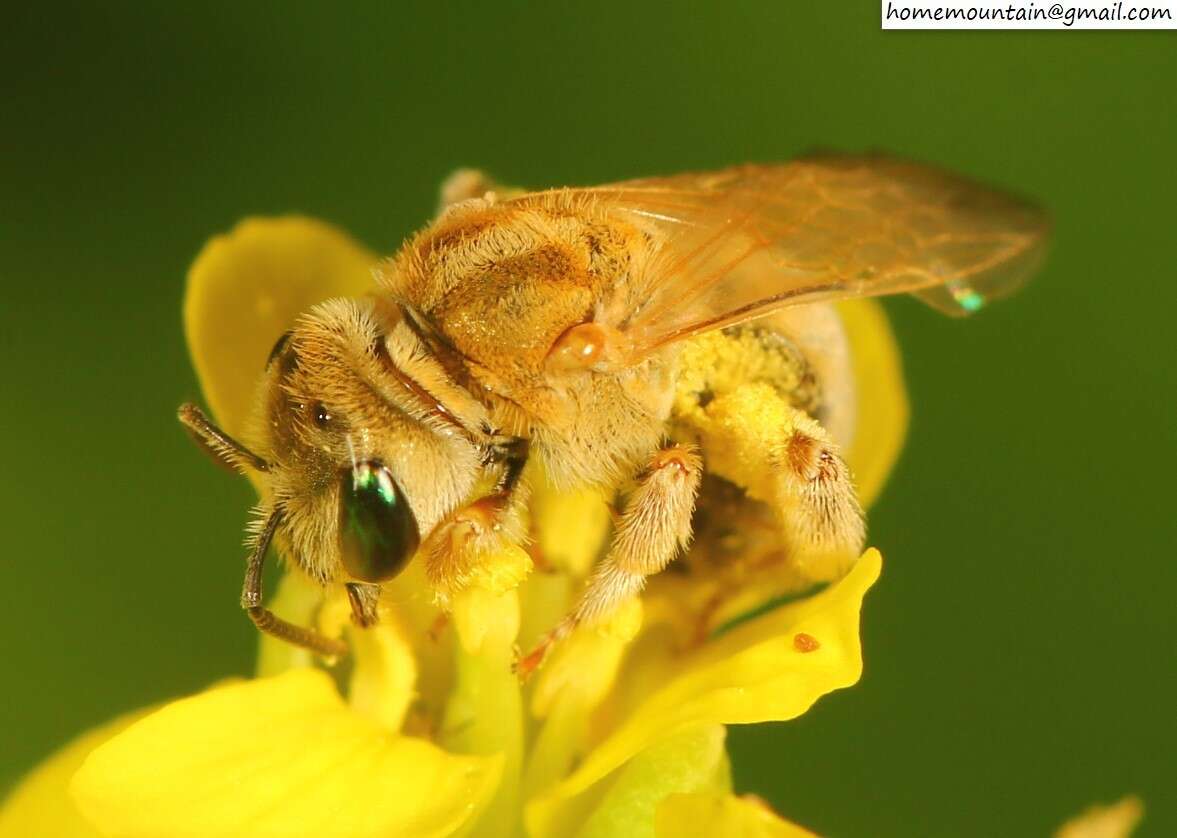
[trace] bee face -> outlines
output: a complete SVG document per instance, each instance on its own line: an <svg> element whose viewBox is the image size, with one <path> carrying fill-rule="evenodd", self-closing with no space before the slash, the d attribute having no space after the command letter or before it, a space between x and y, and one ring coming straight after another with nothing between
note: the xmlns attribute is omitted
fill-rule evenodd
<svg viewBox="0 0 1177 838"><path fill-rule="evenodd" d="M470 492L480 473L479 448L463 435L423 422L419 403L389 372L389 365L407 359L410 337L398 323L381 322L373 306L362 301L334 300L313 309L274 347L260 391L254 443L269 461L267 502L283 513L276 539L288 558L320 582L351 581L374 583L390 579L410 562L423 537Z"/></svg>

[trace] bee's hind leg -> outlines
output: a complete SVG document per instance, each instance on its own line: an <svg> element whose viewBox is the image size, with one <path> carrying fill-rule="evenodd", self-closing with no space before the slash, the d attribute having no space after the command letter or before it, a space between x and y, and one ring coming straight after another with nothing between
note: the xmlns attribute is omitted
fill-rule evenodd
<svg viewBox="0 0 1177 838"><path fill-rule="evenodd" d="M623 600L641 591L648 577L661 571L690 541L691 519L702 474L702 459L692 446L672 445L657 452L627 500L617 525L610 551L593 572L573 610L527 655L519 661L516 668L521 677L526 677L540 665L551 647L565 637L579 624L593 622L609 616Z"/></svg>
<svg viewBox="0 0 1177 838"><path fill-rule="evenodd" d="M861 552L865 534L864 519L848 466L830 433L805 411L791 405L777 389L762 383L745 384L713 398L687 428L700 438L709 471L741 488L753 499L768 504L779 528L788 561L797 576L809 582L824 582L840 578Z"/></svg>
<svg viewBox="0 0 1177 838"><path fill-rule="evenodd" d="M783 442L774 453L777 503L787 538L798 561L808 565L804 569L818 581L827 581L841 574L860 553L865 539L864 515L847 466L838 447L819 423L798 410L786 432Z"/></svg>

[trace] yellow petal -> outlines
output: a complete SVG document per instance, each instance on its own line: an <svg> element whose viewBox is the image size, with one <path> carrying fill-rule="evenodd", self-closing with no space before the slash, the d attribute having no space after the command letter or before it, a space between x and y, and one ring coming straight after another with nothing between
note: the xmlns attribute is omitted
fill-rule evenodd
<svg viewBox="0 0 1177 838"><path fill-rule="evenodd" d="M424 562L414 561L400 575L383 586L382 607L386 606L395 613L409 640L416 670L415 699L407 721L409 728L424 735L431 735L451 692L455 676L454 654L457 645L451 623L437 604L433 588L426 577Z"/></svg>
<svg viewBox="0 0 1177 838"><path fill-rule="evenodd" d="M608 534L611 521L609 507L600 490L591 487L558 492L541 469L537 468L530 472L532 493L529 508L536 544L545 561L557 570L579 577L586 576L600 552Z"/></svg>
<svg viewBox="0 0 1177 838"><path fill-rule="evenodd" d="M352 609L347 595L338 587L326 600L316 617L319 632L328 638L341 638L346 633L352 656L351 675L347 691L348 702L352 708L379 723L388 731L395 733L401 730L415 696L417 670L413 648L398 615L383 602L378 607L379 621L376 625L362 629L351 623Z"/></svg>
<svg viewBox="0 0 1177 838"><path fill-rule="evenodd" d="M578 838L610 838L621 834L631 838L655 838L655 811L668 795L699 790L726 790L730 785L729 767L724 749L725 730L722 726L710 725L686 730L635 757L626 764L576 834ZM680 835L696 834L710 836L708 832L687 832Z"/></svg>
<svg viewBox="0 0 1177 838"><path fill-rule="evenodd" d="M387 731L399 732L414 700L417 672L415 659L404 629L392 614L384 614L379 625L366 629L349 627L355 663L348 691L349 704L356 710L379 722Z"/></svg>
<svg viewBox="0 0 1177 838"><path fill-rule="evenodd" d="M494 796L470 833L477 836L511 835L516 832L519 819L519 787L524 748L523 707L519 681L511 669L519 623L518 593L514 589L499 594L476 586L462 591L454 597L453 621L457 637L455 684L446 706L440 740L447 749L464 754L499 755L501 759L501 778Z"/></svg>
<svg viewBox="0 0 1177 838"><path fill-rule="evenodd" d="M1114 804L1093 806L1061 826L1055 833L1055 838L1128 838L1136 828L1144 813L1143 801L1134 796L1126 796Z"/></svg>
<svg viewBox="0 0 1177 838"><path fill-rule="evenodd" d="M41 838L97 838L101 834L80 814L68 792L69 782L82 763L92 751L150 711L140 710L118 718L80 736L41 764L22 780L0 807L0 837L5 838L27 838L32 835Z"/></svg>
<svg viewBox="0 0 1177 838"><path fill-rule="evenodd" d="M568 773L577 756L584 750L589 716L613 686L624 654L630 642L640 631L642 620L642 607L640 598L627 599L605 623L582 626L556 648L551 659L539 674L530 701L532 716L542 721L534 738L524 777L524 795L530 798L547 789Z"/></svg>
<svg viewBox="0 0 1177 838"><path fill-rule="evenodd" d="M606 782L598 783L590 792L568 800L555 801L542 798L527 808L528 834L537 838L605 838L618 835L634 838L655 838L655 813L660 803L669 795L688 792L730 792L730 767L724 747L726 729L717 725L705 725L684 730L636 756Z"/></svg>
<svg viewBox="0 0 1177 838"><path fill-rule="evenodd" d="M331 297L361 295L372 286L371 269L377 258L337 229L320 221L299 217L245 219L231 233L209 240L189 270L183 317L190 352L208 404L220 425L232 435L241 436L253 402L255 384L275 341L308 307Z"/></svg>
<svg viewBox="0 0 1177 838"><path fill-rule="evenodd" d="M469 656L492 656L509 655L518 633L520 622L520 610L518 593L514 590L496 591L480 586L475 586L460 591L454 595L451 615L456 633L463 651Z"/></svg>
<svg viewBox="0 0 1177 838"><path fill-rule="evenodd" d="M595 706L611 687L622 655L626 647L641 629L643 613L641 599L633 597L621 603L607 619L596 624L581 626L556 648L550 660L539 674L531 702L533 716L544 718L555 700L565 693L574 693L588 706Z"/></svg>
<svg viewBox="0 0 1177 838"><path fill-rule="evenodd" d="M662 801L657 810L655 823L657 838L675 838L686 835L698 835L710 838L815 838L815 834L782 819L756 798L702 792L689 794L673 794Z"/></svg>
<svg viewBox="0 0 1177 838"><path fill-rule="evenodd" d="M173 703L142 720L91 753L73 780L72 791L80 810L102 830L113 836L284 836L313 834L339 836L440 836L450 834L479 811L496 789L501 760L449 755L426 741L396 736L344 704L327 675L314 669L295 669L281 675L223 686Z"/></svg>
<svg viewBox="0 0 1177 838"><path fill-rule="evenodd" d="M854 684L861 675L862 663L858 632L862 597L880 575L881 558L876 550L868 550L845 578L813 597L784 606L743 623L694 652L666 665L647 695L586 758L571 776L539 800L541 806L555 806L584 792L636 754L679 731L695 725L745 723L791 719L804 713L822 694ZM620 678L626 680L629 661Z"/></svg>
<svg viewBox="0 0 1177 838"><path fill-rule="evenodd" d="M318 609L323 605L324 589L301 573L285 572L277 585L277 590L267 606L281 618L300 626L310 626ZM254 673L259 677L277 675L291 668L314 666L315 656L308 650L264 632L258 632L258 658Z"/></svg>
<svg viewBox="0 0 1177 838"><path fill-rule="evenodd" d="M881 492L886 480L902 449L909 415L909 410L899 350L883 308L877 300L861 299L839 303L838 308L850 343L853 372L857 386L857 418L854 438L847 453L847 459L856 483L860 500L864 507L871 505Z"/></svg>

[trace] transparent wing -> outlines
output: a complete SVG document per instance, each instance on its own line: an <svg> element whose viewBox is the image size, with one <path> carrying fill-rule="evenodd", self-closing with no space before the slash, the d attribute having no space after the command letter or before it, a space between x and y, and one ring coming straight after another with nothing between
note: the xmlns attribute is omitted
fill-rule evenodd
<svg viewBox="0 0 1177 838"><path fill-rule="evenodd" d="M635 225L653 239L658 254L610 319L629 336L637 354L689 335L751 319L787 305L849 297L912 293L947 314L964 315L1017 288L1033 273L1042 258L1049 225L1044 212L1022 200L937 169L881 156L853 157L828 156L803 159L781 165L748 165L720 171L630 181L572 192L570 198L586 198Z"/></svg>

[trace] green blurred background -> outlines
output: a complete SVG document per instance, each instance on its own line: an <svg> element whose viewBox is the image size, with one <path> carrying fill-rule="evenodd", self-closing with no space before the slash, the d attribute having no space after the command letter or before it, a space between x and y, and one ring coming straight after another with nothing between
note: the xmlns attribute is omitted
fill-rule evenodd
<svg viewBox="0 0 1177 838"><path fill-rule="evenodd" d="M1177 433L1173 422L1174 196L1177 192L1177 33L880 32L877 3L582 4L574 10L544 5L252 3L160 4L108 2L68 8L19 4L5 9L0 142L0 426L3 430L0 779L7 783L66 738L127 708L191 691L252 665L256 635L237 605L249 487L206 464L174 422L174 406L197 395L179 326L184 269L204 240L244 215L302 211L336 222L386 252L430 213L439 179L458 165L481 165L511 183L576 184L791 156L814 146L885 149L952 167L1040 198L1055 214L1058 234L1047 270L1025 293L968 322L951 321L906 300L889 303L904 351L914 414L908 449L870 523L888 564L864 615L866 670L860 686L828 697L800 721L731 731L736 781L796 820L833 836L1042 835L1089 803L1137 791L1150 807L1141 835L1176 835L1177 699L1173 487Z"/></svg>

